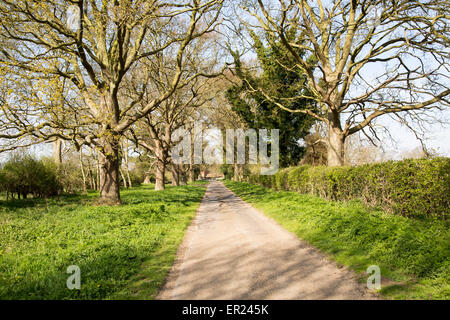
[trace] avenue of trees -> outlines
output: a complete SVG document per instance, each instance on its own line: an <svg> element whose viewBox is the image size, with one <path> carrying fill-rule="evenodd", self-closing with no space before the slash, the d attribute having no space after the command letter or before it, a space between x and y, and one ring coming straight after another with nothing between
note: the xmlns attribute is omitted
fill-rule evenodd
<svg viewBox="0 0 450 320"><path fill-rule="evenodd" d="M177 88L185 86L204 72L185 69L185 55L200 37L214 30L222 4L220 0L203 1L193 0L185 3L154 1L25 1L0 1L0 17L1 23L0 40L2 47L0 58L2 77L1 87L7 88L2 117L2 138L17 139L30 135L43 140L58 138L71 141L77 146L88 145L100 150L100 198L111 204L120 203L119 180L119 143L125 132L137 121L143 118L173 95ZM173 57L170 62L171 73L163 81L164 90L153 92L145 104L141 101L145 93L147 75L143 75L143 81L134 85L137 94L127 96L125 82L139 76L144 65L159 69L160 55ZM76 16L71 26L67 15L70 9Z"/></svg>
<svg viewBox="0 0 450 320"><path fill-rule="evenodd" d="M204 172L205 165L173 164L170 151L177 142L172 137L177 129L184 128L193 134L194 123L201 121L207 126L223 129L280 129L280 165L284 167L305 163L338 166L356 162L350 157L360 149L354 137L361 135L375 145L380 133L376 126L379 116L392 117L410 129L417 131L417 125L436 120L440 111L450 106L449 1L366 0L180 0L169 1L151 0L103 1L89 0L0 0L0 152L17 152L42 143L52 143L54 148L53 166L36 164L32 158L23 159L43 172L54 167L61 179L71 180L70 169L79 172L82 190L95 189L100 193L99 203L120 204L120 186L131 187L139 175L146 182L154 181L156 190L164 190L167 174L174 185L193 181L200 171ZM244 166L235 164L226 170L238 181L244 174ZM368 162L367 153L377 152L367 146L357 157ZM36 194L59 193L37 188ZM71 158L71 169L63 162Z"/></svg>

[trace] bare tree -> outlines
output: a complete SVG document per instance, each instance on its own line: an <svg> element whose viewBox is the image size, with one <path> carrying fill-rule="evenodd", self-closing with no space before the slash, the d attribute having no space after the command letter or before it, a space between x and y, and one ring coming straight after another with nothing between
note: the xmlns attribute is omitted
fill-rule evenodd
<svg viewBox="0 0 450 320"><path fill-rule="evenodd" d="M280 39L287 54L295 58L297 69L305 75L304 83L310 93L284 99L276 99L262 88L251 88L262 93L265 98L284 110L308 114L327 126L327 150L328 165L344 165L344 142L348 136L360 131L370 139L377 134L373 124L378 117L388 114L397 115L402 119L423 120L429 113L424 112L433 108L440 109L449 106L448 96L450 92L448 86L450 54L448 50L450 30L448 24L450 5L449 1L374 0L329 1L287 0L267 1L261 0L242 1L241 22L237 28L244 29L260 30ZM285 101L307 97L319 105L318 111L311 109L290 110ZM297 34L293 41L290 35Z"/></svg>
<svg viewBox="0 0 450 320"><path fill-rule="evenodd" d="M226 139L226 129L243 129L248 128L246 124L238 114L232 110L232 107L225 95L226 90L229 88L230 84L236 83L239 79L227 71L219 80L215 82L213 94L214 98L203 108L205 116L208 120L207 125L216 127L221 131L223 139ZM234 160L233 165L234 180L239 181L243 179L244 164L238 164L237 155L233 155ZM226 145L226 140L222 143L224 150L224 156L226 151L225 147ZM234 141L234 145L237 145L236 137L233 137Z"/></svg>
<svg viewBox="0 0 450 320"><path fill-rule="evenodd" d="M156 162L155 171L155 190L163 190L165 185L165 175L167 164L169 168L172 175L172 185L179 185L179 166L171 163L171 157L170 150L178 141L172 141L172 134L180 127L189 127L195 117L195 110L209 100L212 95L210 80L223 73L223 69L217 69L220 52L215 46L216 42L214 34L203 37L187 46L185 56L185 64L183 64L183 74L192 75L202 75L193 79L188 83L182 83L178 88L168 99L158 105L142 119L134 124L128 138L151 153L155 158ZM167 80L172 77L174 72L173 65L177 57L173 55L167 54L165 55L156 55L154 60L149 63L144 63L140 71L136 76L129 79L127 86L129 99L133 100L134 96L139 96L139 104L146 105L155 93L161 93L166 91L169 83ZM145 84L142 91L137 84Z"/></svg>

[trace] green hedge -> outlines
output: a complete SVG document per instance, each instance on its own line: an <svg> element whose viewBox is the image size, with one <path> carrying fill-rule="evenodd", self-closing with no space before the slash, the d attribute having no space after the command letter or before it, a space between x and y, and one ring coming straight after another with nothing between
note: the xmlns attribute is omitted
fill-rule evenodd
<svg viewBox="0 0 450 320"><path fill-rule="evenodd" d="M316 195L330 200L345 201L356 199L361 199L367 206L378 206L389 212L410 217L430 217L446 219L448 215L450 206L450 158L437 158L430 159L395 161L351 167L343 167L305 166L283 169L273 176L253 175L249 176L249 182L258 184L278 190L287 190Z"/></svg>

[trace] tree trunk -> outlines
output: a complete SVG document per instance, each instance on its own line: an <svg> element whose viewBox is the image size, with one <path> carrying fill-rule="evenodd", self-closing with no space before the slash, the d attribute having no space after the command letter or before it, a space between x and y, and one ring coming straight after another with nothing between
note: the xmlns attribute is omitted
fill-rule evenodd
<svg viewBox="0 0 450 320"><path fill-rule="evenodd" d="M181 165L180 176L180 185L187 185L187 178L185 169L184 165Z"/></svg>
<svg viewBox="0 0 450 320"><path fill-rule="evenodd" d="M87 192L86 184L87 184L85 171L84 168L82 157L82 150L80 147L79 153L79 157L81 170L83 181L83 193L86 194Z"/></svg>
<svg viewBox="0 0 450 320"><path fill-rule="evenodd" d="M120 185L119 172L120 168L119 157L119 146L117 142L104 141L103 146L105 155L99 151L100 175L100 197L99 202L110 205L116 205L121 204L120 193Z"/></svg>
<svg viewBox="0 0 450 320"><path fill-rule="evenodd" d="M239 170L237 162L235 162L234 165L234 176L233 180L237 182L239 181Z"/></svg>
<svg viewBox="0 0 450 320"><path fill-rule="evenodd" d="M94 177L93 171L91 165L91 163L88 159L88 176L91 190L95 190L96 189ZM91 154L92 156L92 152L91 150Z"/></svg>
<svg viewBox="0 0 450 320"><path fill-rule="evenodd" d="M62 140L60 139L58 139L54 141L53 146L53 158L58 167L61 166L62 162Z"/></svg>
<svg viewBox="0 0 450 320"><path fill-rule="evenodd" d="M333 124L329 126L328 135L327 154L328 166L344 166L344 147L345 137L339 125L333 125Z"/></svg>
<svg viewBox="0 0 450 320"><path fill-rule="evenodd" d="M89 174L90 182L91 190L96 190L96 184L94 179L94 175L91 167L89 167Z"/></svg>
<svg viewBox="0 0 450 320"><path fill-rule="evenodd" d="M238 166L239 170L239 181L242 181L240 182L244 181L244 164L242 164Z"/></svg>
<svg viewBox="0 0 450 320"><path fill-rule="evenodd" d="M190 159L189 168L189 180L190 182L194 182L195 180L194 163L194 145L192 140L191 149Z"/></svg>
<svg viewBox="0 0 450 320"><path fill-rule="evenodd" d="M155 185L155 190L164 190L165 188L165 177L166 161L166 157L162 146L160 142L161 141L155 140L156 146L156 151L157 161L155 177L156 180Z"/></svg>
<svg viewBox="0 0 450 320"><path fill-rule="evenodd" d="M127 165L126 172L128 183L129 188L133 187L132 186L132 183L128 167Z"/></svg>
<svg viewBox="0 0 450 320"><path fill-rule="evenodd" d="M93 169L92 167L91 170L92 178L93 182L94 190L99 190L98 175L98 170L99 172L98 160L96 165L95 160L96 162L97 158L93 149L92 148L90 149L91 157L94 161Z"/></svg>
<svg viewBox="0 0 450 320"><path fill-rule="evenodd" d="M100 191L100 159L99 161L100 157L100 152L97 151L97 155L96 159L97 163L97 176L96 174L97 184L96 182L97 187L96 190Z"/></svg>
<svg viewBox="0 0 450 320"><path fill-rule="evenodd" d="M165 188L165 162L159 159L158 158L157 163L155 177L156 180L155 185L155 190L164 190Z"/></svg>
<svg viewBox="0 0 450 320"><path fill-rule="evenodd" d="M145 172L145 176L143 184L150 184L151 182L150 176L151 172L150 171L146 171L148 172Z"/></svg>
<svg viewBox="0 0 450 320"><path fill-rule="evenodd" d="M179 173L177 168L175 164L172 164L170 168L171 168L172 180L171 182L172 186L179 186Z"/></svg>
<svg viewBox="0 0 450 320"><path fill-rule="evenodd" d="M194 182L195 180L194 166L192 165L190 165L189 170L189 182Z"/></svg>
<svg viewBox="0 0 450 320"><path fill-rule="evenodd" d="M119 169L120 174L123 181L123 184L124 188L128 188L127 183L127 179L126 181L125 177L123 173L123 170Z"/></svg>
<svg viewBox="0 0 450 320"><path fill-rule="evenodd" d="M125 166L127 179L128 185L131 189L132 185L129 169L128 154L128 140L126 140L126 146L124 154Z"/></svg>

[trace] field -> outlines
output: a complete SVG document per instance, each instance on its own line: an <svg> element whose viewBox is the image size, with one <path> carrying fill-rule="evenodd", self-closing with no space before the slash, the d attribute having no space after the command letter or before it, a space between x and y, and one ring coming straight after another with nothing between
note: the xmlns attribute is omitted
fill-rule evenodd
<svg viewBox="0 0 450 320"><path fill-rule="evenodd" d="M246 201L272 218L285 228L327 253L329 257L341 264L349 267L359 273L361 282L366 280L366 268L371 265L377 265L381 268L382 282L381 295L386 298L399 299L450 299L450 240L449 223L436 220L414 219L397 216L375 209L367 209L358 201L342 202L328 201L315 196L283 191L276 191L251 184L226 181L226 186Z"/></svg>
<svg viewBox="0 0 450 320"><path fill-rule="evenodd" d="M152 185L122 190L123 205L117 207L95 206L96 194L66 196L50 199L31 199L11 201L0 201L0 299L153 299L172 265L177 249L205 191L205 182L198 182L188 186L174 187L168 186L165 192L155 192ZM381 267L382 281L381 295L386 298L399 299L450 299L450 237L448 221L424 219L412 219L386 213L378 209L369 209L357 201L344 202L328 201L315 196L283 191L276 191L256 185L226 181L227 187L290 231L327 253L331 259L356 271L363 282L367 277L366 270L369 265L377 265ZM77 265L81 271L81 290L68 290L66 283L69 276L66 269L71 265Z"/></svg>
<svg viewBox="0 0 450 320"><path fill-rule="evenodd" d="M5 202L0 200L0 299L151 299L155 296L173 262L177 249L205 191L205 183L197 182L193 185L178 187L168 186L164 192L155 192L152 185L129 189L121 192L124 205L115 207L98 206L94 205L97 194L66 196L50 199L31 199ZM81 273L81 290L68 290L66 283L69 276L66 269L71 265L79 266Z"/></svg>

